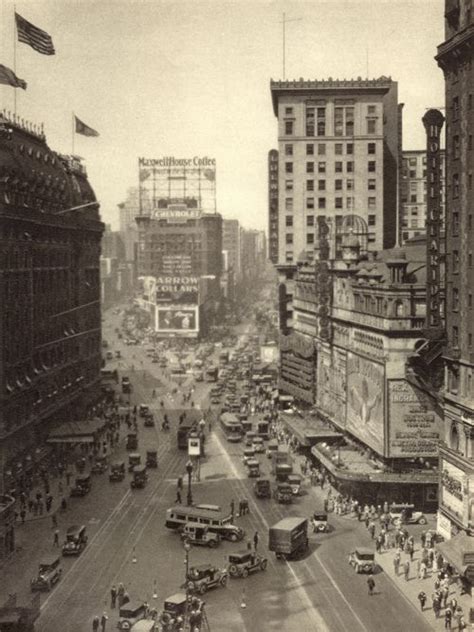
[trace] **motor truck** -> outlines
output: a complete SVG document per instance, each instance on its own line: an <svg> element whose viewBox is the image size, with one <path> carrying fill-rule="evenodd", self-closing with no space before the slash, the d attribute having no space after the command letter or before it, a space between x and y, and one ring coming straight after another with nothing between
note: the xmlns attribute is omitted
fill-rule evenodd
<svg viewBox="0 0 474 632"><path fill-rule="evenodd" d="M285 517L269 529L269 550L275 552L277 559L291 559L307 550L308 546L308 519L299 517Z"/></svg>

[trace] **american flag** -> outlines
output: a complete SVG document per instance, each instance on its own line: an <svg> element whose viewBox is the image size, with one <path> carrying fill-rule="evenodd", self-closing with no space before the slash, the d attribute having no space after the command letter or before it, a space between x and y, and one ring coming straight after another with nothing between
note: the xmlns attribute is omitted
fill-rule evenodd
<svg viewBox="0 0 474 632"><path fill-rule="evenodd" d="M28 21L15 12L15 17L19 41L27 44L39 53L47 55L54 55L55 51L51 36Z"/></svg>

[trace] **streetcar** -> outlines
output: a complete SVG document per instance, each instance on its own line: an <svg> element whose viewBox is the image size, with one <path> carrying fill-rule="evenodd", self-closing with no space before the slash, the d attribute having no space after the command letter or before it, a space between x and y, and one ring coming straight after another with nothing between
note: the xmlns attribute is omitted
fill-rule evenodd
<svg viewBox="0 0 474 632"><path fill-rule="evenodd" d="M223 432L227 440L231 442L241 442L243 435L243 428L241 422L235 414L228 412L226 412L221 415L220 421L220 425Z"/></svg>

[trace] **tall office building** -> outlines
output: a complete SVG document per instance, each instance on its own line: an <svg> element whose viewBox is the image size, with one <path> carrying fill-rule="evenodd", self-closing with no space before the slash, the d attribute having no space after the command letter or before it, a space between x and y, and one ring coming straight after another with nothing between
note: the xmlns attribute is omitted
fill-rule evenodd
<svg viewBox="0 0 474 632"><path fill-rule="evenodd" d="M232 271L234 280L238 281L241 275L241 249L240 228L239 221L235 219L224 219L222 225L222 250L227 252L227 261L228 269Z"/></svg>
<svg viewBox="0 0 474 632"><path fill-rule="evenodd" d="M474 197L473 186L474 150L473 140L474 128L474 51L474 19L471 0L445 0L445 41L438 47L437 62L444 72L446 105L446 328L448 344L445 354L445 376L444 405L445 425L444 440L440 448L440 485L438 529L447 539L462 530L474 534L474 264L474 232L473 221ZM457 537L456 542L462 573L466 572L464 537ZM471 583L474 578L474 565L471 565Z"/></svg>
<svg viewBox="0 0 474 632"><path fill-rule="evenodd" d="M395 246L396 239L398 206L398 182L401 111L397 97L397 83L386 77L371 80L356 80L272 81L270 86L274 113L278 120L278 205L278 227L272 210L270 238L271 252L278 253L276 264L284 289L280 296L286 307L286 314L279 324L291 327L291 312L292 279L301 253L314 254L317 220L323 216L330 230L329 240L332 258L341 256L343 235L356 234L363 251L378 251ZM271 154L269 168L274 170L275 154Z"/></svg>
<svg viewBox="0 0 474 632"><path fill-rule="evenodd" d="M401 204L400 227L400 245L404 244L407 240L425 234L426 230L427 208L427 157L426 150L408 150L402 152ZM440 154L441 172L440 176L443 183L445 179L445 152L441 149ZM444 223L445 203L445 190L442 186L441 193L441 204L440 213Z"/></svg>

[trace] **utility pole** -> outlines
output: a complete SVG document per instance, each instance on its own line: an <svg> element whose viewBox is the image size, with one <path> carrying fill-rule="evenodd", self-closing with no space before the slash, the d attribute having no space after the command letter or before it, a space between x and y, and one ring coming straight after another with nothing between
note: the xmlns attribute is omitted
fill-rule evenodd
<svg viewBox="0 0 474 632"><path fill-rule="evenodd" d="M303 18L294 18L286 19L286 13L283 13L283 18L281 23L283 27L283 38L282 45L283 51L282 49L283 57L283 80L287 79L286 78L286 24L292 22L301 21Z"/></svg>

